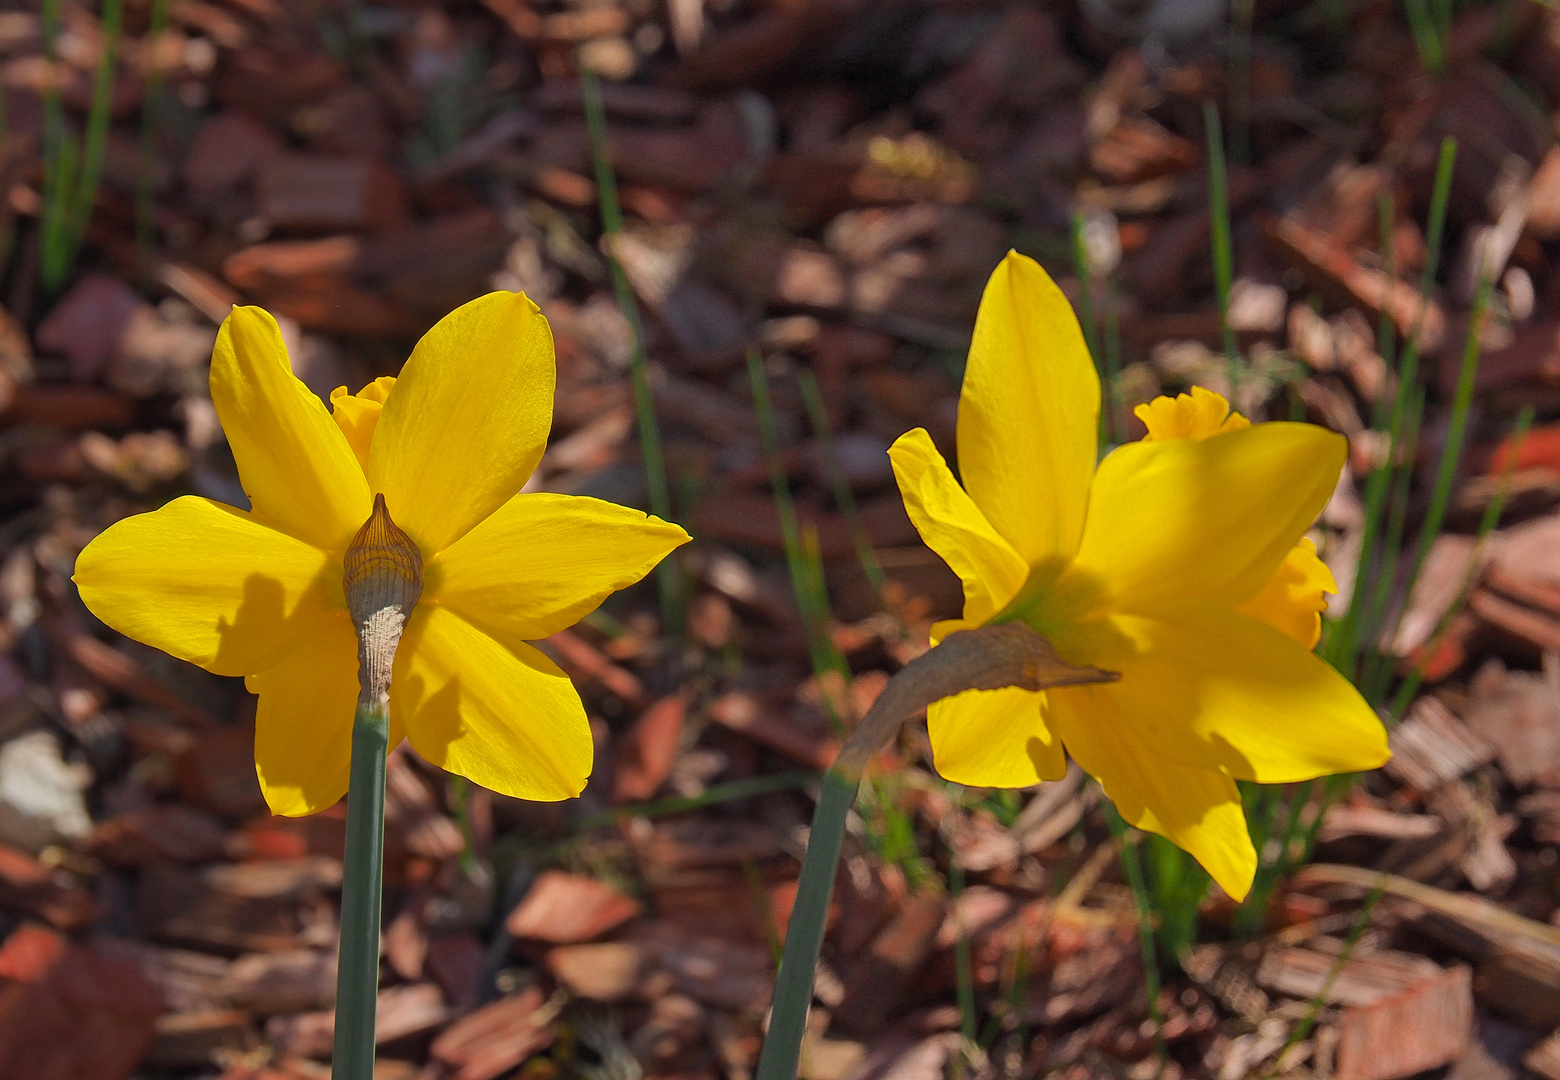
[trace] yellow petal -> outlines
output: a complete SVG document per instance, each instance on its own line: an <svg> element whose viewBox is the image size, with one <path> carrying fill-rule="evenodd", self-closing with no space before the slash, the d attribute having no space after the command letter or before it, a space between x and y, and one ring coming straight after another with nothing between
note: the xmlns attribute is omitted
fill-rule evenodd
<svg viewBox="0 0 1560 1080"><path fill-rule="evenodd" d="M1203 441L1181 439L1133 443L1117 448L1102 462L1090 498L1089 517L1078 556L1057 591L1085 595L1107 609L1149 614L1214 606L1237 607L1256 596L1332 495L1348 447L1343 437L1310 424L1268 423Z"/></svg>
<svg viewBox="0 0 1560 1080"><path fill-rule="evenodd" d="M899 437L888 452L908 515L927 545L948 563L964 584L964 621L977 626L1002 608L1023 586L1030 570L1022 557L996 530L959 485L925 430L917 428Z"/></svg>
<svg viewBox="0 0 1560 1080"><path fill-rule="evenodd" d="M1110 703L1113 715L1158 759L1192 767L1217 768L1238 779L1272 783L1297 782L1324 775L1370 770L1388 759L1386 732L1377 716L1347 679L1304 647L1271 626L1236 612L1207 609L1168 620L1117 615L1102 623L1070 627L1052 637L1058 652L1070 662L1094 664L1121 673L1120 681L1090 691L1092 700Z"/></svg>
<svg viewBox="0 0 1560 1080"><path fill-rule="evenodd" d="M1254 598L1239 608L1241 612L1263 621L1284 633L1307 649L1313 649L1319 641L1321 632L1321 615L1327 608L1326 594L1337 594L1338 587L1330 570L1317 555L1314 543L1306 536L1287 553L1279 568Z"/></svg>
<svg viewBox="0 0 1560 1080"><path fill-rule="evenodd" d="M84 603L98 618L125 635L222 675L246 675L275 663L308 628L343 611L339 564L319 549L256 521L252 515L206 499L186 495L153 512L124 519L97 536L78 556L74 577Z"/></svg>
<svg viewBox="0 0 1560 1080"><path fill-rule="evenodd" d="M367 483L348 443L321 401L293 375L279 328L270 314L256 307L235 307L222 325L214 350L210 378L211 394L256 519L325 550L341 553L370 514L371 500Z"/></svg>
<svg viewBox="0 0 1560 1080"><path fill-rule="evenodd" d="M381 376L363 388L356 394L351 394L346 386L337 387L330 395L333 418L346 437L366 476L368 470L372 437L385 402L396 381L394 376Z"/></svg>
<svg viewBox="0 0 1560 1080"><path fill-rule="evenodd" d="M995 690L971 690L933 703L928 710L928 726L936 771L945 778L965 786L1015 788L1061 778L1067 769L1061 744L1043 720L1045 694L1014 688Z"/></svg>
<svg viewBox="0 0 1560 1080"><path fill-rule="evenodd" d="M539 309L521 293L496 292L467 303L442 319L419 342L385 403L372 443L369 473L375 492L384 493L391 516L421 547L426 558L448 546L518 493L540 460L550 428L556 369L551 332Z"/></svg>
<svg viewBox="0 0 1560 1080"><path fill-rule="evenodd" d="M1193 386L1189 393L1174 397L1160 396L1135 408L1134 413L1148 429L1143 441L1153 441L1178 438L1201 440L1232 431L1250 428L1250 423L1244 416L1231 410L1228 401L1221 395L1200 386Z"/></svg>
<svg viewBox="0 0 1560 1080"><path fill-rule="evenodd" d="M392 720L402 725L412 746L429 761L502 794L538 801L555 801L579 795L590 772L594 753L591 735L580 698L566 675L536 649L518 640L495 640L444 607L419 605L409 622L396 656L390 693Z"/></svg>
<svg viewBox="0 0 1560 1080"><path fill-rule="evenodd" d="M357 637L344 610L334 618L312 624L307 635L280 663L246 679L246 685L259 696L256 717L255 755L257 772L266 801L274 814L289 816L312 814L334 805L348 792L352 728L358 693Z"/></svg>
<svg viewBox="0 0 1560 1080"><path fill-rule="evenodd" d="M1083 528L1091 477L1096 463L1100 382L1070 303L1039 265L1025 256L1010 253L991 276L981 302L960 397L957 428L958 463L965 488L993 526L1032 567L1057 568L1076 552Z"/></svg>
<svg viewBox="0 0 1560 1080"><path fill-rule="evenodd" d="M1190 767L1162 759L1132 733L1107 686L1065 687L1049 692L1048 720L1080 767L1098 779L1124 819L1136 827L1162 835L1197 859L1226 893L1238 901L1246 897L1258 860L1247 829L1237 786L1229 776L1213 768Z"/></svg>
<svg viewBox="0 0 1560 1080"><path fill-rule="evenodd" d="M576 623L612 593L639 580L671 551L691 539L682 528L632 509L591 498L532 492L516 496L425 565L425 598L450 608L479 629L523 640L540 639Z"/></svg>

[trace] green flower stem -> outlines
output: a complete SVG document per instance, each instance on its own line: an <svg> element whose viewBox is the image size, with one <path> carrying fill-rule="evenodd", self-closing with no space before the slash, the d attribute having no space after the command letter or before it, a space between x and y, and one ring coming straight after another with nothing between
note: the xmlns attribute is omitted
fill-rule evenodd
<svg viewBox="0 0 1560 1080"><path fill-rule="evenodd" d="M805 1026L812 995L815 969L821 950L836 868L842 847L847 819L856 797L859 783L832 769L825 774L806 850L777 978L771 1021L762 1049L756 1080L792 1080L797 1074Z"/></svg>
<svg viewBox="0 0 1560 1080"><path fill-rule="evenodd" d="M386 762L388 746L388 705L382 701L359 704L354 717L349 788L332 1074L335 1080L371 1080L374 1071L376 1010L379 970Z"/></svg>
<svg viewBox="0 0 1560 1080"><path fill-rule="evenodd" d="M1017 685L1033 691L1055 686L1116 681L1117 674L1063 663L1046 640L1023 623L1012 622L955 633L897 673L847 739L833 767L824 775L781 958L769 1028L761 1053L755 1080L795 1080L835 873L848 819L865 766L894 739L903 723L935 701L968 689L998 689Z"/></svg>

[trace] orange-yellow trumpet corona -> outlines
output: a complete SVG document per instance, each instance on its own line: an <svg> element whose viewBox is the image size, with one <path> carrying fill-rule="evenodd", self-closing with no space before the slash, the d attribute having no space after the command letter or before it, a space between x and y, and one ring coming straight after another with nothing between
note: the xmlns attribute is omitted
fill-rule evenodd
<svg viewBox="0 0 1560 1080"><path fill-rule="evenodd" d="M677 525L596 499L519 491L541 460L551 423L556 368L550 329L537 307L521 293L492 293L458 308L422 337L398 378L380 378L355 395L338 388L329 409L294 376L277 322L261 308L236 307L221 327L212 362L210 390L252 508L246 511L192 495L110 526L81 552L74 577L86 606L113 629L221 675L242 675L258 697L255 755L261 786L274 813L310 814L336 803L347 791L354 710L359 691L357 638L343 588L343 558L381 496L393 524L414 542L421 557L421 591L394 656L390 697L390 747L405 739L426 759L496 791L527 799L558 800L579 794L592 768L592 740L580 699L567 676L530 643L575 623L611 593L636 581L689 536Z"/></svg>
<svg viewBox="0 0 1560 1080"><path fill-rule="evenodd" d="M933 627L933 639L989 622L1021 619L1047 638L1066 662L1120 672L1119 682L1036 691L968 691L932 705L929 726L936 769L949 780L972 786L1016 787L1061 777L1068 754L1099 781L1128 823L1164 836L1193 855L1232 898L1245 898L1257 865L1235 780L1283 783L1378 767L1389 757L1384 726L1349 681L1313 654L1332 577L1304 535L1333 492L1347 453L1342 436L1302 422L1252 425L1205 389L1139 407L1149 435L1096 461L1100 383L1070 304L1037 263L1013 252L993 273L982 299L959 402L957 448L962 487L922 428L903 435L889 452L909 516L927 543L963 581L964 615Z"/></svg>

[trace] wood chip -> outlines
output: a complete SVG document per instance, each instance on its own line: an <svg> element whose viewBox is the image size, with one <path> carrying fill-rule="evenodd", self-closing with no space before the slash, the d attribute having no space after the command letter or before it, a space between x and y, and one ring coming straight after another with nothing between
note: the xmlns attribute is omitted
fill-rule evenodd
<svg viewBox="0 0 1560 1080"><path fill-rule="evenodd" d="M1459 1060L1469 1049L1473 1031L1474 1008L1470 968L1459 966L1422 980L1410 987L1371 1002L1346 1008L1339 1019L1334 1080L1396 1080Z"/></svg>

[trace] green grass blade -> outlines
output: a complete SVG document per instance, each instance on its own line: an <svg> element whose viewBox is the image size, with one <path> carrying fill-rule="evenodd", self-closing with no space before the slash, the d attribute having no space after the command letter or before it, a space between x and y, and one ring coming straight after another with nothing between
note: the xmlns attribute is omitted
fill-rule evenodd
<svg viewBox="0 0 1560 1080"><path fill-rule="evenodd" d="M1107 798L1103 803L1106 820L1117 845L1120 859L1138 910L1140 951L1144 970L1149 1013L1155 1027L1154 1040L1161 1064L1167 1059L1167 1048L1164 1035L1164 1019L1158 1004L1162 980L1158 947L1155 940L1153 899L1145 883L1137 845L1128 837L1126 824L1113 804Z"/></svg>
<svg viewBox="0 0 1560 1080"><path fill-rule="evenodd" d="M1223 345L1232 388L1236 385L1239 352L1235 336L1228 319L1229 300L1233 282L1233 259L1227 173L1218 107L1211 101L1205 101L1203 107L1207 147L1211 247Z"/></svg>
<svg viewBox="0 0 1560 1080"><path fill-rule="evenodd" d="M810 370L799 372L798 381L815 435L818 440L832 492L849 529L862 570L881 602L885 594L886 578L861 520L857 504L836 452L826 406L816 379Z"/></svg>
<svg viewBox="0 0 1560 1080"><path fill-rule="evenodd" d="M607 237L607 258L610 281L618 304L633 333L629 367L642 458L652 513L666 521L673 521L671 499L657 416L649 380L643 325L637 300L611 245L623 229L623 221L605 129L605 114L599 81L593 72L581 65L581 85L603 230ZM684 620L682 582L676 559L667 558L656 566L663 620L669 632L680 635Z"/></svg>

